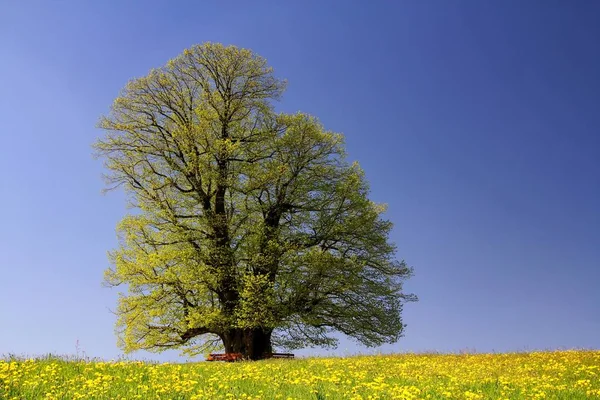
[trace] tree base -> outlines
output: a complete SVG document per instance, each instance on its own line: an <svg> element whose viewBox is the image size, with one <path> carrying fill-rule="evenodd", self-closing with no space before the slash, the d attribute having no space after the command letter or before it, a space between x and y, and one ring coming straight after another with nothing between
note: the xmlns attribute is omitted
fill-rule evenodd
<svg viewBox="0 0 600 400"><path fill-rule="evenodd" d="M273 353L272 349L271 338L272 330L267 330L260 328L252 328L248 329L231 329L221 336L226 354L241 354L243 359L256 360L267 358Z"/></svg>

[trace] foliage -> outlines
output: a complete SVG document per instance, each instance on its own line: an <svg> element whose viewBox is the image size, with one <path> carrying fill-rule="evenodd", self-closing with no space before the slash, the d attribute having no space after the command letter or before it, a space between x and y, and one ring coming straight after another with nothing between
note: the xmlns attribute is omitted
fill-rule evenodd
<svg viewBox="0 0 600 400"><path fill-rule="evenodd" d="M578 400L600 398L600 351L563 351L513 354L443 355L395 355L354 357L333 359L321 358L294 360L273 360L250 363L149 364L140 362L67 362L54 359L22 361L0 361L0 398L13 400L24 399L70 400L75 399L168 399L189 400L212 399L277 399L292 400L315 399L461 399L553 399Z"/></svg>
<svg viewBox="0 0 600 400"><path fill-rule="evenodd" d="M309 345L335 345L331 332L339 331L369 346L396 341L405 329L401 319L402 303L416 299L402 292L402 282L412 273L405 263L395 259L395 246L387 240L393 224L381 217L386 208L369 200L367 183L359 164L346 162L342 135L325 130L315 117L304 114L275 114L271 102L280 97L286 83L274 77L265 60L248 50L208 43L193 47L147 76L130 81L99 125L108 133L95 144L98 155L105 158L110 187L124 186L137 213L125 217L118 227L121 246L110 254L114 267L106 271L105 282L110 286L126 285L128 291L120 296L117 310L120 345L127 351L142 349L158 351L175 346L199 353L217 337L241 353L253 338L269 342L261 350L268 351L271 339L288 349Z"/></svg>

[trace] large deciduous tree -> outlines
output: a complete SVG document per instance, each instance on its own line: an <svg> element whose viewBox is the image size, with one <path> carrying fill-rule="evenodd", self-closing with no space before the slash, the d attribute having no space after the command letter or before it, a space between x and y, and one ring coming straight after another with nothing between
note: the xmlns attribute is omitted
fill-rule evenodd
<svg viewBox="0 0 600 400"><path fill-rule="evenodd" d="M393 224L381 217L385 207L368 200L368 186L359 165L346 163L342 135L326 131L315 118L302 113L276 114L271 103L280 96L285 86L263 59L247 49L208 43L192 47L147 76L130 81L99 124L107 133L94 145L99 156L105 158L110 187L124 187L136 212L125 217L118 226L120 247L109 255L114 266L106 271L105 282L110 286L125 285L128 290L119 296L117 329L120 342L125 351L179 348L196 354L215 344L222 344L226 352L239 352L251 359L264 358L275 345L290 349L306 346L333 346L337 342L330 334L339 331L368 346L397 341L404 329L401 314L403 303L416 298L402 292L402 284L412 270L395 258L395 247L387 240Z"/></svg>

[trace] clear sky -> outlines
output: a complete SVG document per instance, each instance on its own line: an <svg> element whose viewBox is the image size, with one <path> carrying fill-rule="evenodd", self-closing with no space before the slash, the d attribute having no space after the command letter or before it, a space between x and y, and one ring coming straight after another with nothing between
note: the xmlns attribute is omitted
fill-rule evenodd
<svg viewBox="0 0 600 400"><path fill-rule="evenodd" d="M391 238L399 247L398 256L414 267L415 275L405 286L421 300L405 306L406 335L397 344L382 347L380 351L512 351L565 348L600 348L600 23L600 1L448 1L312 2L40 1L0 0L0 353L41 354L49 352L74 354L77 340L87 355L110 359L120 354L113 331L117 290L101 287L103 270L109 265L105 253L116 246L115 224L127 213L123 193L102 194L102 162L92 158L90 144L103 133L94 126L129 79L142 76L194 44L210 41L250 48L267 59L278 76L289 80L288 90L277 109L292 112L302 110L318 116L328 129L345 133L350 160L359 160L371 184L373 200L390 204L387 216L396 224ZM344 339L336 354L369 351ZM176 359L176 353L157 355L138 353L137 357L161 360ZM323 354L316 348L299 354Z"/></svg>

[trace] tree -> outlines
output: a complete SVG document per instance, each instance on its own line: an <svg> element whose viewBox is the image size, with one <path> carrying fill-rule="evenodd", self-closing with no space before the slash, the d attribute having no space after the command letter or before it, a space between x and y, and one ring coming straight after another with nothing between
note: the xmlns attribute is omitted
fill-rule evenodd
<svg viewBox="0 0 600 400"><path fill-rule="evenodd" d="M129 82L99 125L108 133L94 144L98 155L105 158L110 188L124 187L136 212L125 217L118 226L120 247L109 255L113 265L105 274L105 283L111 286L126 285L128 292L120 294L116 311L119 342L126 352L144 348L153 352L176 347L195 355L220 342L227 353L238 352L253 360L263 358L275 345L291 349L306 346L335 346L331 333L337 330L369 346L397 341L405 328L401 318L402 304L416 297L402 293L402 282L411 275L411 269L395 258L395 247L387 239L393 224L381 217L385 207L368 200L368 185L358 164L346 163L342 135L326 131L315 118L305 114L275 114L272 104L284 91L285 82L277 79L265 60L247 49L208 43L192 47L146 76Z"/></svg>

